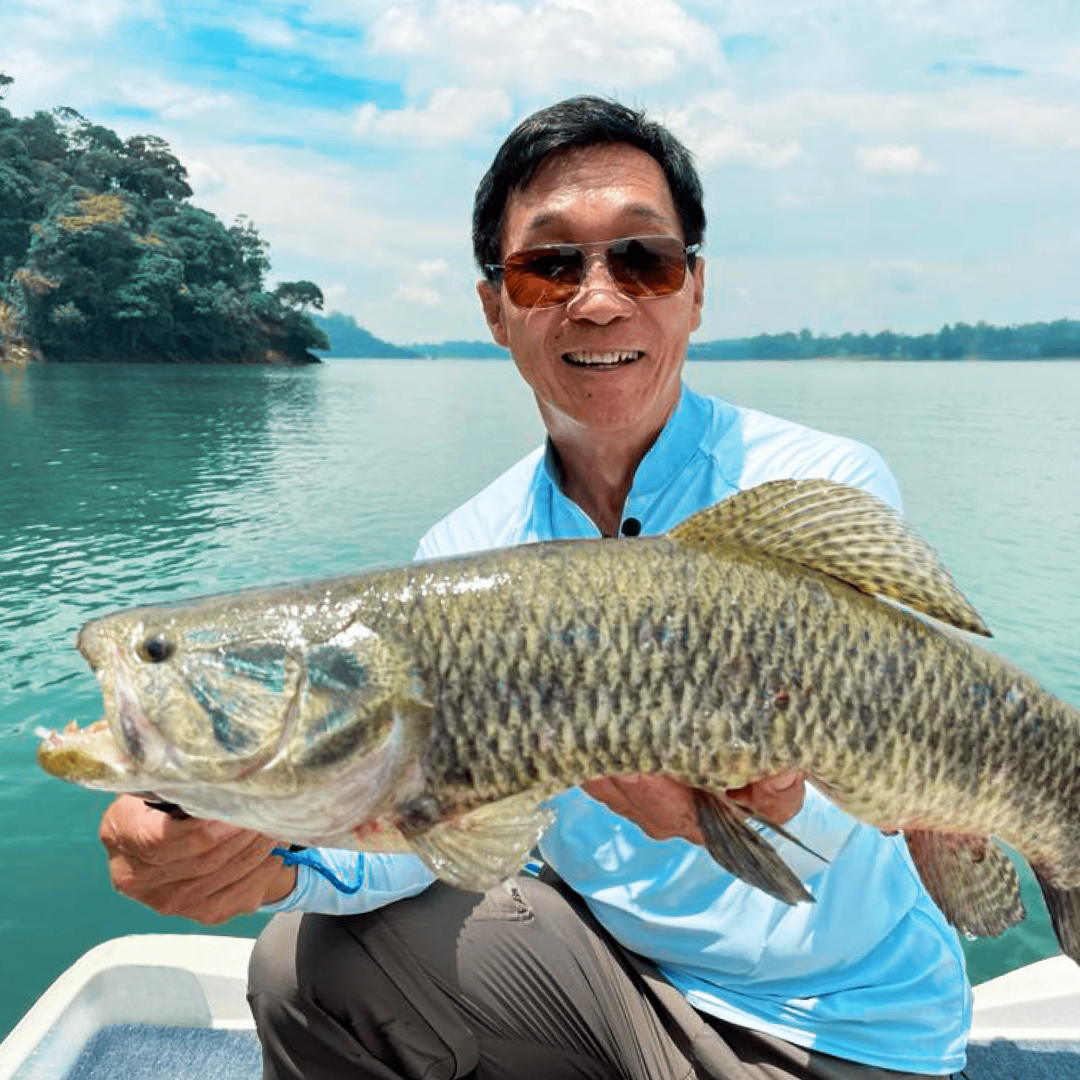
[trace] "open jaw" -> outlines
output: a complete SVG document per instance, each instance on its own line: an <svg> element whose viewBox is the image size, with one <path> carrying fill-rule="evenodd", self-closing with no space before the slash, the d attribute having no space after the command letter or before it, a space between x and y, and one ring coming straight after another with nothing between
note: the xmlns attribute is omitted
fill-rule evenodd
<svg viewBox="0 0 1080 1080"><path fill-rule="evenodd" d="M61 779L100 789L118 791L130 790L132 780L138 772L137 765L118 743L105 719L101 719L81 729L73 721L62 732L39 727L35 733L42 740L38 750L38 761L47 772Z"/></svg>
<svg viewBox="0 0 1080 1080"><path fill-rule="evenodd" d="M612 349L608 350L579 350L562 353L562 360L576 367L598 370L607 370L626 366L635 362L644 355L643 351L628 349Z"/></svg>
<svg viewBox="0 0 1080 1080"><path fill-rule="evenodd" d="M117 663L106 676L99 667L98 676L106 706L106 717L80 729L73 721L62 732L39 728L37 733L42 740L38 753L39 763L49 772L63 779L108 790L131 790L138 777L157 772L167 756L168 743L145 715L122 664Z"/></svg>

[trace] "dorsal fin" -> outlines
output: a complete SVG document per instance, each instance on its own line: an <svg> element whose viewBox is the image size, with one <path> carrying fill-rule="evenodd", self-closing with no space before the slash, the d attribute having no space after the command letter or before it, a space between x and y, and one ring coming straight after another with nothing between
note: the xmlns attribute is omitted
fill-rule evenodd
<svg viewBox="0 0 1080 1080"><path fill-rule="evenodd" d="M900 515L883 501L861 489L822 479L774 480L739 493L686 519L668 533L673 540L709 551L732 546L767 554L822 571L868 594L893 599L957 627L990 637L990 633L979 615L962 594L932 548L909 528Z"/></svg>

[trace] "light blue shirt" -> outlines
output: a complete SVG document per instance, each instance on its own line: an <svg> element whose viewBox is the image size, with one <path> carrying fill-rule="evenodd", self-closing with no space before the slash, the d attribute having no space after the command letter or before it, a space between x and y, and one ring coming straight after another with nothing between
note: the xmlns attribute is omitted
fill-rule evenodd
<svg viewBox="0 0 1080 1080"><path fill-rule="evenodd" d="M600 922L624 946L655 961L670 981L700 1010L841 1058L901 1071L945 1074L963 1068L972 1001L958 939L922 887L901 837L887 837L845 814L810 786L803 807L786 828L828 861L824 863L788 841L769 836L818 902L788 906L720 869L704 849L680 839L659 842L576 787L550 800L558 815L539 844L544 857L585 900ZM637 470L622 516L639 520L643 535L665 532L694 511L767 480L802 477L828 478L865 488L899 508L898 486L880 456L864 445L684 389L677 410ZM553 454L542 446L429 531L419 544L418 557L427 558L554 538L598 536L597 527L559 488ZM321 850L317 855L341 878L364 886L353 896L344 896L309 868L300 868L297 890L285 901L266 910L302 909L340 913L364 911L423 890L433 877L416 857Z"/></svg>

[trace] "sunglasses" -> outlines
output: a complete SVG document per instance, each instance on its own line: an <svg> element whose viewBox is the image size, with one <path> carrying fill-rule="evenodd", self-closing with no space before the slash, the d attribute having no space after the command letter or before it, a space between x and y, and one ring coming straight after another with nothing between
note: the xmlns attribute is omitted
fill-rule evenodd
<svg viewBox="0 0 1080 1080"><path fill-rule="evenodd" d="M501 275L510 299L517 307L542 308L562 305L575 297L582 285L589 259L603 258L609 274L621 292L629 297L645 299L670 295L683 287L688 263L697 255L699 245L685 245L677 237L657 235L628 237L592 244L553 244L515 252L502 264L489 264L485 268L494 275Z"/></svg>

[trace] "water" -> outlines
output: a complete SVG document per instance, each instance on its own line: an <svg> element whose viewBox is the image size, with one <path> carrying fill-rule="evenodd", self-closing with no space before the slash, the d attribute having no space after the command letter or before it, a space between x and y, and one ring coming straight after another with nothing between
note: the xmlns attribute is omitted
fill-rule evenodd
<svg viewBox="0 0 1080 1080"><path fill-rule="evenodd" d="M204 932L191 922L157 916L112 893L95 827L108 798L48 779L34 764L34 727L93 719L101 710L96 683L71 643L83 621L108 609L226 588L332 574L409 558L423 530L537 444L541 435L532 400L509 363L333 361L311 368L123 366L49 366L0 370L0 718L0 848L7 879L0 903L0 1033L5 1033L52 979L94 943L134 932ZM1015 659L1057 694L1080 706L1080 578L1073 562L1080 543L1080 363L884 364L692 363L688 378L698 388L875 444L891 463L905 493L908 515L935 544L996 633L992 646ZM976 981L1057 950L1029 878L1025 885L1032 918L996 940L969 947L970 972ZM231 922L222 932L255 934L263 919L250 917Z"/></svg>

